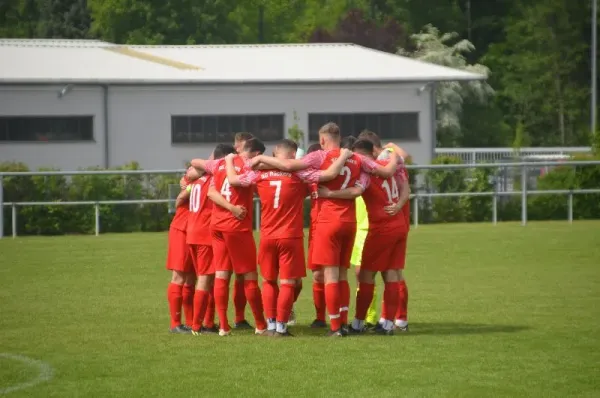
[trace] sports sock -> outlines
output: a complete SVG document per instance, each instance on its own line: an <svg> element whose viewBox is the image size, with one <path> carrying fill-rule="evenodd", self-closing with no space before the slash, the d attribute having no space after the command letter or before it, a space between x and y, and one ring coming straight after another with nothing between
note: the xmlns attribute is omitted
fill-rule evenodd
<svg viewBox="0 0 600 398"><path fill-rule="evenodd" d="M241 322L245 320L245 311L247 300L246 301L244 282L243 280L240 281L236 279L234 285L233 294L233 298L235 310L235 322L237 323Z"/></svg>
<svg viewBox="0 0 600 398"><path fill-rule="evenodd" d="M365 322L364 320L360 320L355 318L352 322L352 328L356 330L362 330L364 326Z"/></svg>
<svg viewBox="0 0 600 398"><path fill-rule="evenodd" d="M347 280L339 280L340 298L340 320L342 325L348 324L348 314L350 302L350 288L349 284Z"/></svg>
<svg viewBox="0 0 600 398"><path fill-rule="evenodd" d="M211 287L210 291L207 293L209 294L208 298L208 302L206 310L204 317L203 324L206 328L211 328L215 326L214 317L215 319L215 308L214 293L214 289Z"/></svg>
<svg viewBox="0 0 600 398"><path fill-rule="evenodd" d="M408 291L406 283L407 281L403 280L399 282L399 298L398 309L395 318L403 321L407 321L408 296Z"/></svg>
<svg viewBox="0 0 600 398"><path fill-rule="evenodd" d="M263 312L262 300L261 293L260 289L258 285L258 281L254 280L248 280L244 282L244 289L247 301L250 305L255 319L256 329L261 330L267 329L267 324Z"/></svg>
<svg viewBox="0 0 600 398"><path fill-rule="evenodd" d="M384 289L384 302L386 315L389 314L396 314L398 309L399 301L399 282L386 282ZM393 324L394 318L390 319L386 319L386 321L391 321Z"/></svg>
<svg viewBox="0 0 600 398"><path fill-rule="evenodd" d="M289 320L290 315L294 301L295 284L285 284L281 284L279 296L277 302L277 322L286 324Z"/></svg>
<svg viewBox="0 0 600 398"><path fill-rule="evenodd" d="M359 282L359 290L357 299L356 304L355 318L359 320L365 320L367 311L370 304L373 298L373 294L375 285L371 283L367 283Z"/></svg>
<svg viewBox="0 0 600 398"><path fill-rule="evenodd" d="M168 286L167 293L171 322L171 328L181 325L181 318L182 296L182 290L183 286L171 282Z"/></svg>
<svg viewBox="0 0 600 398"><path fill-rule="evenodd" d="M188 285L184 284L182 291L182 303L185 320L186 325L190 326L193 322L193 318L194 294L195 290L193 285Z"/></svg>
<svg viewBox="0 0 600 398"><path fill-rule="evenodd" d="M327 283L325 286L325 301L330 320L330 326L332 331L338 331L341 327L341 323L339 311L340 307L340 291L338 281L333 283Z"/></svg>
<svg viewBox="0 0 600 398"><path fill-rule="evenodd" d="M276 281L270 281L264 280L262 288L262 302L266 318L275 319L277 316L277 303L279 292L279 288Z"/></svg>
<svg viewBox="0 0 600 398"><path fill-rule="evenodd" d="M215 278L214 291L214 297L216 310L218 314L220 325L220 329L227 331L229 332L230 328L228 321L228 315L227 315L229 295L229 280L218 278Z"/></svg>
<svg viewBox="0 0 600 398"><path fill-rule="evenodd" d="M303 285L302 280L299 280L297 284L295 285L294 290L294 303L296 302L303 288Z"/></svg>
<svg viewBox="0 0 600 398"><path fill-rule="evenodd" d="M287 324L282 322L277 322L276 325L276 332L281 333L286 333L287 331Z"/></svg>
<svg viewBox="0 0 600 398"><path fill-rule="evenodd" d="M325 312L326 308L325 301L325 287L324 283L314 282L313 285L313 298L316 314L316 320L325 322Z"/></svg>
<svg viewBox="0 0 600 398"><path fill-rule="evenodd" d="M193 317L193 321L191 324L192 329L196 331L200 330L202 326L202 322L206 313L207 307L209 303L209 292L204 290L196 290L193 298L194 304Z"/></svg>

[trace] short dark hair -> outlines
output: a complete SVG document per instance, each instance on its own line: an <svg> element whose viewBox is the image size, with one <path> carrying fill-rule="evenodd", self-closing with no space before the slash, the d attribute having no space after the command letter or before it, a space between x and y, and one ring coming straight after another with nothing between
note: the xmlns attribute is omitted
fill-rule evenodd
<svg viewBox="0 0 600 398"><path fill-rule="evenodd" d="M322 126L319 131L319 134L327 134L334 138L339 138L340 136L340 131L339 127L336 123L330 122Z"/></svg>
<svg viewBox="0 0 600 398"><path fill-rule="evenodd" d="M368 140L368 141L372 142L373 146L377 148L381 148L382 146L380 137L375 133L369 130L364 130L359 134L358 139Z"/></svg>
<svg viewBox="0 0 600 398"><path fill-rule="evenodd" d="M307 151L307 154L317 151L322 149L320 145L321 144L316 143L311 145L310 145Z"/></svg>
<svg viewBox="0 0 600 398"><path fill-rule="evenodd" d="M364 154L369 154L372 156L374 148L374 146L372 142L368 140L364 139L358 139L354 144L352 150L360 152Z"/></svg>
<svg viewBox="0 0 600 398"><path fill-rule="evenodd" d="M257 152L261 154L263 154L266 150L265 146L263 142L256 138L253 138L246 141L245 142L243 147L243 151L248 152Z"/></svg>
<svg viewBox="0 0 600 398"><path fill-rule="evenodd" d="M298 150L298 146L297 143L292 140L288 139L282 139L277 145L277 147L290 150L295 152Z"/></svg>
<svg viewBox="0 0 600 398"><path fill-rule="evenodd" d="M214 159L219 159L224 157L232 153L236 153L235 149L234 149L233 145L220 143L215 148L213 153Z"/></svg>
<svg viewBox="0 0 600 398"><path fill-rule="evenodd" d="M340 144L341 147L344 148L348 149L352 149L354 144L357 140L357 138L353 136L348 136L343 138Z"/></svg>
<svg viewBox="0 0 600 398"><path fill-rule="evenodd" d="M239 132L235 134L234 139L236 141L247 141L252 139L255 138L251 133L245 132Z"/></svg>

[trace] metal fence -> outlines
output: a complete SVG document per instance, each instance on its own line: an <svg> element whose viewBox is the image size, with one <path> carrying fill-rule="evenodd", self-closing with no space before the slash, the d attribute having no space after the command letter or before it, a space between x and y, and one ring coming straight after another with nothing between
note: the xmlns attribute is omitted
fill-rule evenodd
<svg viewBox="0 0 600 398"><path fill-rule="evenodd" d="M527 201L529 196L536 195L563 195L567 197L568 209L567 222L573 222L573 195L588 194L600 194L600 186L592 189L536 190L528 190L528 170L541 167L568 166L589 166L600 165L600 161L571 161L553 162L532 162L507 163L416 165L406 166L411 170L425 171L430 170L450 170L482 168L490 168L498 170L509 168L520 170L521 186L520 191L503 191L498 189L499 184L494 184L495 190L488 192L422 192L417 189L415 193L411 194L413 223L416 228L419 224L420 201L425 198L454 197L492 197L492 222L494 226L498 221L498 199L507 196L521 196L521 224L526 225L528 220L527 209ZM4 177L21 176L62 176L85 175L151 175L184 173L183 170L118 170L96 171L57 171L35 172L6 172L0 173L0 209L7 207L12 208L12 234L13 238L17 236L17 208L25 206L89 206L94 210L95 226L95 234L99 235L101 231L100 218L100 205L130 205L170 203L175 200L171 198L158 199L87 201L63 202L59 201L21 202L3 202L3 181ZM259 222L260 208L258 200L255 200L256 214L255 225L258 229ZM0 210L0 238L3 238L4 224L4 212Z"/></svg>
<svg viewBox="0 0 600 398"><path fill-rule="evenodd" d="M482 162L494 162L517 157L524 158L539 158L542 160L557 160L565 156L576 154L584 154L591 153L591 147L523 147L516 151L513 148L506 147L502 148L435 148L435 156L454 156L469 164L474 164Z"/></svg>

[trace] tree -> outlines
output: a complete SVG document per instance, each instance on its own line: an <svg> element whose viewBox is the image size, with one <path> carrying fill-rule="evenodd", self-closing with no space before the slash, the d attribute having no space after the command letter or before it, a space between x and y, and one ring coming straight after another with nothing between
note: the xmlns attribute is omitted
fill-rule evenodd
<svg viewBox="0 0 600 398"><path fill-rule="evenodd" d="M38 33L40 37L49 38L81 39L88 37L91 21L89 12L86 0L39 0L40 22L38 29Z"/></svg>
<svg viewBox="0 0 600 398"><path fill-rule="evenodd" d="M456 82L443 82L438 84L436 96L437 104L437 127L441 141L446 145L454 146L460 144L461 122L464 101L467 98L480 104L487 104L494 94L492 87L485 81L473 81L464 83ZM441 34L439 30L431 25L427 25L422 32L415 34L411 37L417 49L413 52L408 52L403 49L398 50L398 54L410 56L419 60L488 76L491 72L486 66L479 64L469 64L464 55L474 50L474 46L467 40L459 40L457 33L449 33Z"/></svg>

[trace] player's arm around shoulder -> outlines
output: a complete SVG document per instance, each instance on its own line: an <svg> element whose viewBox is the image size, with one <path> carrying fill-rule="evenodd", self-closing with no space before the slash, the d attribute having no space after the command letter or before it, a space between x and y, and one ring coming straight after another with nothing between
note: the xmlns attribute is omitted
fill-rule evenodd
<svg viewBox="0 0 600 398"><path fill-rule="evenodd" d="M187 185L184 189L181 190L176 199L175 203L175 207L179 207L183 205L184 205L185 201L189 198L191 189L191 185Z"/></svg>
<svg viewBox="0 0 600 398"><path fill-rule="evenodd" d="M317 196L321 198L353 200L362 195L368 186L370 181L370 177L366 173L362 172L360 176L358 181L356 182L355 186L333 191L323 186L319 186Z"/></svg>
<svg viewBox="0 0 600 398"><path fill-rule="evenodd" d="M261 163L271 168L278 169L282 171L291 172L303 170L312 167L318 169L324 160L324 155L323 151L316 151L309 154L300 159L279 159L274 157L263 155L256 156L252 160L252 168L256 169Z"/></svg>
<svg viewBox="0 0 600 398"><path fill-rule="evenodd" d="M390 155L389 162L384 166L380 165L376 162L370 159L369 160L369 164L368 166L371 170L371 174L375 175L382 178L387 178L391 177L395 174L397 169L399 165L399 158L396 152L391 152Z"/></svg>
<svg viewBox="0 0 600 398"><path fill-rule="evenodd" d="M217 190L215 186L211 180L211 184L207 193L207 197L211 200L217 205L229 211L237 218L241 220L246 217L247 211L243 206L236 206L228 202Z"/></svg>
<svg viewBox="0 0 600 398"><path fill-rule="evenodd" d="M340 173L346 162L353 154L351 150L343 148L340 152L340 156L325 170L320 173L319 178L319 182L327 182L332 180L337 177Z"/></svg>

